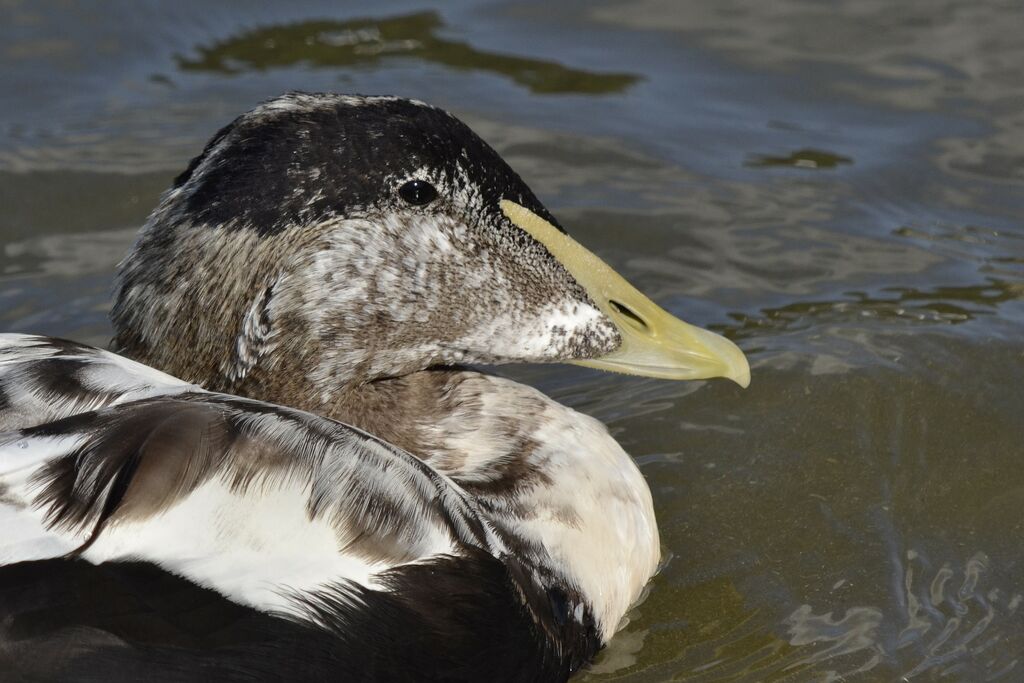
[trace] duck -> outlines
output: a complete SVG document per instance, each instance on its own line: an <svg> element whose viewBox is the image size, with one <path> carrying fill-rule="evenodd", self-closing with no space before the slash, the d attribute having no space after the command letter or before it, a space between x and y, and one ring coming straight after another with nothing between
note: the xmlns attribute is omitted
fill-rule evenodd
<svg viewBox="0 0 1024 683"><path fill-rule="evenodd" d="M651 493L637 466L599 421L555 402L537 390L480 368L510 363L562 363L667 380L727 378L744 387L751 381L748 361L735 343L667 313L570 236L500 155L457 117L410 98L291 92L262 103L218 130L162 197L116 272L111 313L114 335L109 350L38 334L0 334L0 668L6 680L191 680L564 681L580 669L611 639L657 569L662 554Z"/></svg>

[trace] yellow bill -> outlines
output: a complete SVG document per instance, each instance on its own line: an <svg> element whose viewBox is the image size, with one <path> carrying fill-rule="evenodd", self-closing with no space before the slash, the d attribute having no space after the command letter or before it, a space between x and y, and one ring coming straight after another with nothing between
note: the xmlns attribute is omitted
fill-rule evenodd
<svg viewBox="0 0 1024 683"><path fill-rule="evenodd" d="M686 323L667 312L640 292L598 257L535 213L510 200L501 200L501 207L508 219L546 247L584 289L599 308L617 327L622 338L621 347L600 358L572 361L578 365L636 375L672 379L728 378L745 388L750 383L750 369L744 354L734 343L722 336Z"/></svg>

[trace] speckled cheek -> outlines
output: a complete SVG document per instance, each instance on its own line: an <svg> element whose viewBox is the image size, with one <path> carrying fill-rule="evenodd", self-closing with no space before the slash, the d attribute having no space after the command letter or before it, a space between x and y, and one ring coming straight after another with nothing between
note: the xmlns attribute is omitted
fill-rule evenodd
<svg viewBox="0 0 1024 683"><path fill-rule="evenodd" d="M588 303L570 299L537 307L524 306L522 302L507 301L501 312L471 329L456 343L459 347L476 351L480 362L502 362L519 361L536 362L568 360L602 355L617 347L620 341L616 330L597 309Z"/></svg>
<svg viewBox="0 0 1024 683"><path fill-rule="evenodd" d="M617 349L622 343L621 335L613 323L603 314L589 325L578 330L570 337L566 350L573 359L593 358L603 356Z"/></svg>

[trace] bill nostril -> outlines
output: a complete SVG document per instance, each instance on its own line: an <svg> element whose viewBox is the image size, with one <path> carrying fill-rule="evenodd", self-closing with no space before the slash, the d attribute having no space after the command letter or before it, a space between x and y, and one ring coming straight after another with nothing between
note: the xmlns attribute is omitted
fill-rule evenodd
<svg viewBox="0 0 1024 683"><path fill-rule="evenodd" d="M613 311L620 315L632 326L639 331L645 332L649 331L649 326L643 318L628 307L621 303L614 300L609 300L608 302Z"/></svg>

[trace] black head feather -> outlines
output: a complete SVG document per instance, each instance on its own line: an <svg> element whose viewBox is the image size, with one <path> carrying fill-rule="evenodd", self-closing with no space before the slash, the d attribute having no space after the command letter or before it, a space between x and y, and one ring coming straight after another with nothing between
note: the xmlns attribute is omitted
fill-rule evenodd
<svg viewBox="0 0 1024 683"><path fill-rule="evenodd" d="M174 188L183 192L184 207L195 223L257 230L261 235L275 234L291 226L316 224L337 216L363 215L394 206L399 200L398 189L409 180L424 174L438 183L443 207L453 205L457 196L471 201L473 210L500 214L499 201L504 198L517 202L557 225L557 221L541 204L516 172L485 142L460 120L436 107L403 98L290 93L267 102L222 128L176 180Z"/></svg>

